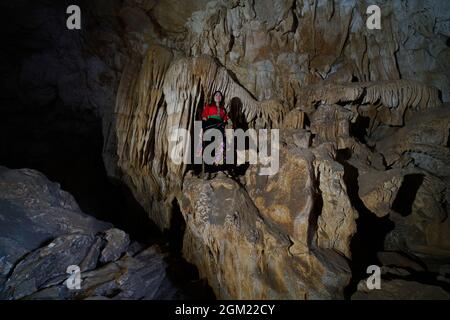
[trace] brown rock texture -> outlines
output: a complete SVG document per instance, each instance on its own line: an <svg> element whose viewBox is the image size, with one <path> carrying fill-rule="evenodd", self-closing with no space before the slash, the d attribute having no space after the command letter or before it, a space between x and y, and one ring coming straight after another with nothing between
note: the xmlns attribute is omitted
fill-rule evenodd
<svg viewBox="0 0 450 320"><path fill-rule="evenodd" d="M32 88L26 92L39 107L57 96L68 105L94 109L102 118L104 139L103 158L109 175L126 183L152 220L162 229L170 229L178 203L185 223L183 254L208 281L219 299L283 299L404 298L407 291L418 292L414 297L448 297L450 250L450 137L450 73L449 23L450 1L380 1L382 30L369 30L366 26L368 0L221 0L179 1L127 0L85 3L89 33L78 39L84 59L47 51L44 59L64 75L57 83L49 76L39 79L40 87L29 86L37 77L26 64L20 74L22 86ZM170 161L168 138L174 128L192 130L194 121L215 90L224 92L226 110L251 129L280 129L280 170L273 176L260 176L258 165L248 164L245 172L231 177L222 173L210 180L197 177L190 166ZM367 265L383 266L385 285L381 291L368 291L364 286ZM66 93L75 89L81 101L72 101ZM84 79L74 88L69 85L73 79ZM414 263L406 263L398 255L410 257ZM15 75L18 71L5 68L6 73Z"/></svg>
<svg viewBox="0 0 450 320"><path fill-rule="evenodd" d="M104 158L111 174L125 181L151 218L162 228L170 229L174 201L179 203L186 226L183 248L184 256L199 268L219 298L246 298L306 299L343 298L358 289L354 284L368 276L363 272L369 263L396 269L394 255L384 255L381 262L376 254L385 250L405 253L419 259L425 271L437 276L439 268L449 260L449 122L448 102L450 95L449 62L447 4L428 1L406 3L399 1L382 4L382 30L368 30L365 25L367 1L244 1L200 1L182 8L179 2L126 1L120 17L126 26L129 51L118 88L115 107L105 140ZM199 111L215 90L223 91L228 112L238 108L248 128L280 129L280 169L274 176L260 176L258 165L250 165L243 176L232 178L222 174L211 180L200 179L184 164L178 165L170 161L167 138L173 128L191 129ZM421 283L395 281L388 284L386 298L399 298L397 292L408 286L420 287ZM139 19L146 28L137 30L132 18ZM396 275L406 274L400 265Z"/></svg>
<svg viewBox="0 0 450 320"><path fill-rule="evenodd" d="M282 218L291 219L289 209L281 205L274 209L279 211L278 222L266 221L266 217L260 214L247 193L232 179L222 176L207 183L197 178L186 178L184 185L184 195L181 206L187 227L184 238L183 254L189 261L196 264L203 276L207 278L217 296L223 299L342 299L344 286L350 281L350 269L343 255L325 246L321 248L311 244L310 248L296 248L297 244L293 242L292 230L285 230L294 227L291 221L281 221ZM304 217L296 217L297 220L308 218L306 212Z"/></svg>
<svg viewBox="0 0 450 320"><path fill-rule="evenodd" d="M185 294L173 281L168 273L167 252L157 245L148 247L134 242L130 245L129 235L120 229L111 228L111 224L100 221L82 212L72 195L62 190L58 184L50 181L40 172L29 169L10 169L0 166L0 252L0 299L5 300L24 299L28 300L83 299L183 299ZM68 266L78 266L82 285L79 290L71 290L65 285L69 277Z"/></svg>

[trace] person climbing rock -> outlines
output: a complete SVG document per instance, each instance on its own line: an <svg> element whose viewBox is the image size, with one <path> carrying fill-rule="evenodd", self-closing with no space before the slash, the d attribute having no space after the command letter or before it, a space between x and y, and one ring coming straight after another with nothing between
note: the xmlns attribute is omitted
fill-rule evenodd
<svg viewBox="0 0 450 320"><path fill-rule="evenodd" d="M226 144L225 139L225 128L226 124L231 122L224 107L224 99L223 94L219 91L215 91L209 104L206 104L203 109L201 116L202 120L202 125L203 135L209 129L217 129L221 132L222 136L222 141L219 152L212 151L212 155L214 156L214 160L213 164L208 163L204 163L204 172L208 173L208 177L211 177L211 174L219 170L221 170L225 161L225 148ZM213 141L203 141L202 146L203 151Z"/></svg>

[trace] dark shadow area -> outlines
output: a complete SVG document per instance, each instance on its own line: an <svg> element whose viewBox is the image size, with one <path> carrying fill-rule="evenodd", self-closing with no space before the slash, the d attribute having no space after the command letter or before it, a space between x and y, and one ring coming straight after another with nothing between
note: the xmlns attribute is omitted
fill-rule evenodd
<svg viewBox="0 0 450 320"><path fill-rule="evenodd" d="M402 216L405 217L411 214L412 210L412 206L417 194L418 189L422 185L424 178L423 174L409 174L404 176L403 182L398 191L395 199L392 205L392 209L397 212Z"/></svg>
<svg viewBox="0 0 450 320"><path fill-rule="evenodd" d="M356 120L354 123L350 123L350 135L354 137L360 142L364 144L366 144L366 138L368 133L367 130L370 124L370 119L369 117L365 117L358 115Z"/></svg>
<svg viewBox="0 0 450 320"><path fill-rule="evenodd" d="M309 117L305 111L304 116L304 128L307 129L311 127L311 123Z"/></svg>
<svg viewBox="0 0 450 320"><path fill-rule="evenodd" d="M394 227L393 222L389 220L388 216L380 218L370 211L366 207L360 198L358 192L359 188L358 179L358 170L347 161L352 155L349 149L338 150L336 160L344 166L344 181L346 185L348 194L352 205L358 212L360 217L356 220L357 226L357 233L352 237L350 248L351 248L352 258L350 265L352 273L352 278L349 284L344 291L345 296L348 298L356 291L358 282L363 279L367 278L366 270L369 265L380 265L379 261L377 257L377 253L384 250L384 241L386 236Z"/></svg>
<svg viewBox="0 0 450 320"><path fill-rule="evenodd" d="M449 134L448 135L447 142L446 146L449 147L450 147L450 128L449 130Z"/></svg>
<svg viewBox="0 0 450 320"><path fill-rule="evenodd" d="M132 239L144 243L149 243L161 236L156 226L151 223L142 207L136 201L128 188L118 181L113 181L108 178L104 167L101 153L103 141L101 129L101 121L93 113L86 111L73 111L56 100L49 105L36 109L27 108L26 111L9 112L0 116L0 164L12 168L30 168L38 170L44 174L52 181L58 182L63 190L67 191L74 196L82 211L99 219L113 223L117 227L129 233Z"/></svg>
<svg viewBox="0 0 450 320"><path fill-rule="evenodd" d="M173 252L179 253L182 251L183 243L183 239L186 226L185 221L183 217L177 200L175 198L172 202L172 214L170 224L170 228L168 232L169 246Z"/></svg>
<svg viewBox="0 0 450 320"><path fill-rule="evenodd" d="M443 95L441 90L439 89L437 90L438 94L438 99L441 101L443 101Z"/></svg>
<svg viewBox="0 0 450 320"><path fill-rule="evenodd" d="M320 189L318 185L314 188L317 190L317 194L314 195L314 199L313 212L309 217L307 240L308 245L310 246L314 246L315 242L314 241L314 237L317 233L318 223L319 216L322 214L323 204L323 197ZM317 184L320 180L320 170L315 180Z"/></svg>
<svg viewBox="0 0 450 320"><path fill-rule="evenodd" d="M246 119L245 115L242 110L243 110L242 101L237 97L233 97L229 103L230 107L229 116L232 121L234 130L242 129L245 133L249 128L249 125ZM234 164L226 164L225 168L233 178L237 178L244 175L249 166L248 163L237 165L237 154L238 146L237 139L235 136L233 140L234 152ZM245 142L244 150L248 150L249 146L249 142L247 138Z"/></svg>
<svg viewBox="0 0 450 320"><path fill-rule="evenodd" d="M104 27L121 29L120 21L105 19L108 15L97 16L96 5L91 2L82 0L35 1L0 4L1 12L7 17L17 17L13 19L2 19L4 49L0 63L3 85L0 97L0 165L12 168L30 168L40 171L52 181L60 183L62 189L72 194L83 212L110 223L128 233L131 239L146 246L157 244L161 246L172 264L169 268L175 270L179 285L187 292L183 298L194 299L215 297L202 293L209 288L199 279L196 268L184 261L179 251L182 241L182 234L176 234L174 229L171 234L165 235L153 224L130 190L124 183L108 178L102 158L103 142L102 124L98 113L109 107L109 91L90 87L91 82L79 76L79 70L82 76L88 76L90 68L103 67L88 58L98 49L104 49L103 44L92 42L90 35L101 32ZM82 29L74 31L66 29L67 7L75 4L82 6ZM119 1L111 2L111 9L118 8ZM103 78L105 87L115 85ZM96 64L91 65L86 60Z"/></svg>
<svg viewBox="0 0 450 320"><path fill-rule="evenodd" d="M0 165L12 168L32 168L45 174L51 181L58 182L63 190L67 191L74 196L82 211L99 219L109 222L128 233L131 239L146 245L159 244L168 254L170 277L174 278L184 294L184 298L193 299L215 299L212 291L204 280L200 280L196 267L186 262L182 257L181 252L184 229L184 221L178 206L175 206L173 229L167 234L163 234L150 219L127 187L123 183L108 178L103 164L102 153L103 140L100 119L93 113L86 111L73 111L56 100L49 105L36 109L9 108L0 110Z"/></svg>
<svg viewBox="0 0 450 320"><path fill-rule="evenodd" d="M198 269L193 265L187 262L183 257L182 253L184 236L186 225L179 206L177 199L172 200L172 214L170 228L166 233L168 248L171 253L166 259L170 267L167 269L168 275L175 284L181 288L184 294L195 299L210 300L215 300L214 292L205 279L200 279L199 276Z"/></svg>
<svg viewBox="0 0 450 320"><path fill-rule="evenodd" d="M244 130L244 131L248 129L248 127L249 127L244 114L242 111L243 107L242 102L239 97L233 97L230 102L230 108L229 115L232 120L234 128L239 128Z"/></svg>

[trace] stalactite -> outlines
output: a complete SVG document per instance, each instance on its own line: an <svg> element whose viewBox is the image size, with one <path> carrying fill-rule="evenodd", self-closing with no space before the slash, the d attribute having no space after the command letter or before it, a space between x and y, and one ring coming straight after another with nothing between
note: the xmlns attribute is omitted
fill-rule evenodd
<svg viewBox="0 0 450 320"><path fill-rule="evenodd" d="M363 103L379 103L388 108L387 123L391 125L404 125L404 115L408 116L415 111L433 108L441 105L438 92L436 88L411 80L396 80L398 81L379 82L367 85Z"/></svg>
<svg viewBox="0 0 450 320"><path fill-rule="evenodd" d="M434 87L410 80L397 80L393 81L369 82L342 84L333 84L317 85L293 88L296 90L297 104L303 111L310 112L314 111L314 106L322 104L340 104L347 103L359 105L370 104L375 104L382 108L378 117L381 122L391 125L403 125L404 116L415 112L415 111L437 107L441 105L439 97L438 90Z"/></svg>
<svg viewBox="0 0 450 320"><path fill-rule="evenodd" d="M305 117L305 113L299 109L297 108L292 110L286 115L286 116L284 120L282 128L287 129L303 129L304 127Z"/></svg>
<svg viewBox="0 0 450 320"><path fill-rule="evenodd" d="M181 190L182 177L187 167L185 163L177 164L169 159L168 139L173 129L185 129L191 132L197 109L203 107L200 103L202 97L210 97L215 90L221 90L226 98L226 109L230 110L232 98L239 99L242 113L250 126L258 126L266 128L276 128L280 126L287 109L279 100L256 101L251 94L236 82L226 69L209 56L172 59L173 55L169 50L159 46L151 46L140 63L138 57L131 60L123 74L118 93L115 113L116 117L116 131L118 143L117 149L119 166L138 195L151 193L162 201ZM145 207L153 207L151 199L141 199ZM162 224L166 226L167 221L164 217Z"/></svg>

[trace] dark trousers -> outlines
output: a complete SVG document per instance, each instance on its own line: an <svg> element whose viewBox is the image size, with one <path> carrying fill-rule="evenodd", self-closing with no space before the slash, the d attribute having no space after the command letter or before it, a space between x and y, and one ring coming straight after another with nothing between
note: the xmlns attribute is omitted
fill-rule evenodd
<svg viewBox="0 0 450 320"><path fill-rule="evenodd" d="M223 163L225 163L225 151L226 147L225 132L225 124L226 123L221 120L215 119L207 119L206 121L202 121L202 124L203 134L205 134L207 130L212 129L216 129L220 131L222 135L224 149L223 150ZM205 172L216 172L222 170L225 166L220 164L216 165L212 164L204 163ZM202 141L202 148L204 151L206 147L210 144L214 142L213 138L212 141ZM213 156L216 156L215 151L215 149L212 153Z"/></svg>

